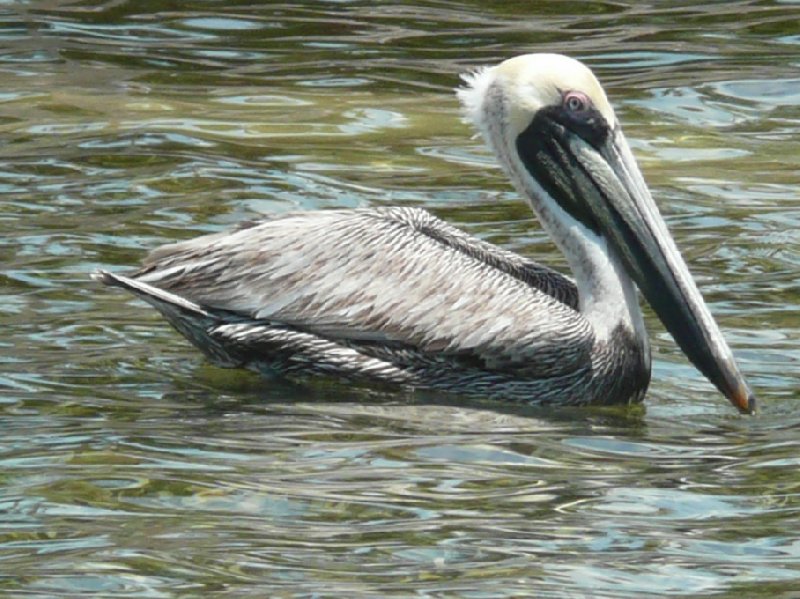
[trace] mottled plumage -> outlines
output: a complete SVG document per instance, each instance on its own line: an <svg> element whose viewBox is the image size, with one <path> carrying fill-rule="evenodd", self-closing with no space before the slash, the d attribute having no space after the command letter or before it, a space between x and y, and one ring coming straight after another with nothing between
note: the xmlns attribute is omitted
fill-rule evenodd
<svg viewBox="0 0 800 599"><path fill-rule="evenodd" d="M321 374L356 380L375 381L536 403L628 403L642 400L650 378L649 348L636 292L637 284L694 363L744 412L752 409L751 395L666 229L603 91L590 71L575 60L555 55L527 55L467 77L468 87L458 91L467 116L481 131L515 186L565 253L575 278L574 282L555 271L473 237L416 208L382 208L288 213L246 223L232 230L158 248L149 255L140 270L127 276L100 271L94 276L106 284L125 288L148 302L216 364L292 375Z"/></svg>
<svg viewBox="0 0 800 599"><path fill-rule="evenodd" d="M628 368L606 344L596 347L591 328L577 312L577 292L573 283L561 274L468 235L418 208L389 208L291 213L241 225L234 230L157 248L145 261L142 269L129 278L104 274L105 283L128 288L147 300L218 365L291 373L316 372L346 377L541 402L548 401L554 380L560 380L558 394L574 386L573 404L598 400L587 395L592 378ZM639 392L646 386L647 363L642 356L634 356L641 371Z"/></svg>

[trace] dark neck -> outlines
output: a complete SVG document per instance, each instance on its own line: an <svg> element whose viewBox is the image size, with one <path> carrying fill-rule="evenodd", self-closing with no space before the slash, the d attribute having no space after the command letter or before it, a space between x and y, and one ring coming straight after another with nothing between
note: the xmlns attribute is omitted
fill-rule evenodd
<svg viewBox="0 0 800 599"><path fill-rule="evenodd" d="M649 347L642 347L637 338L623 325L618 325L611 333L608 339L595 344L592 359L593 374L592 404L607 405L625 403L629 404L641 402L649 385L651 374L651 359Z"/></svg>

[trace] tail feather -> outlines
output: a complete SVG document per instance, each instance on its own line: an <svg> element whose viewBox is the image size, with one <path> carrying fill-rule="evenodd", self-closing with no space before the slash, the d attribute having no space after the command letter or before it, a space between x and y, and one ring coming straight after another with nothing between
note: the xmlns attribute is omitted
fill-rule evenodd
<svg viewBox="0 0 800 599"><path fill-rule="evenodd" d="M92 279L105 285L124 289L146 301L160 311L164 308L172 310L179 309L184 312L194 314L199 318L212 318L212 314L197 304L179 296L135 279L103 270L98 270L91 274Z"/></svg>
<svg viewBox="0 0 800 599"><path fill-rule="evenodd" d="M220 316L185 298L135 279L103 270L99 270L91 274L92 279L108 286L124 289L148 303L164 316L171 325L216 364L223 367L242 367L245 361L231 349L222 344L211 334L211 330L225 321Z"/></svg>

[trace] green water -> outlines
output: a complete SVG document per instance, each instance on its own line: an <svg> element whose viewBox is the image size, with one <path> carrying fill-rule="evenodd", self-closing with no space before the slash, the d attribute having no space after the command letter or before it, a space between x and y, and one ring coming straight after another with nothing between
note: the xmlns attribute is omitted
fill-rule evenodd
<svg viewBox="0 0 800 599"><path fill-rule="evenodd" d="M800 196L800 6L790 2L314 2L18 1L0 2L0 282L0 595L12 597L620 597L800 597ZM565 265L469 128L460 122L453 92L460 72L527 51L562 51L587 61L602 79L679 246L762 402L758 417L742 417L688 364L658 322L648 314L655 360L653 381L643 409L548 411L459 402L458 398L351 389L328 382L305 385L264 381L247 373L214 369L145 305L88 281L93 268L123 269L159 244L217 230L248 217L300 208L419 205L483 238L557 266Z"/></svg>

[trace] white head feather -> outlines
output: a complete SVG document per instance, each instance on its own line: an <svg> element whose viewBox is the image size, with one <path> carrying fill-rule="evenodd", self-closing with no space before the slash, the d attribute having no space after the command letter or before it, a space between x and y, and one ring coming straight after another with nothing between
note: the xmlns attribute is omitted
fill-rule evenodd
<svg viewBox="0 0 800 599"><path fill-rule="evenodd" d="M501 127L506 135L514 138L525 130L538 110L547 106L560 104L564 93L571 91L579 91L587 95L612 128L616 122L614 113L604 91L590 69L577 60L558 54L528 54L511 58L493 67L486 67L461 76L467 86L456 89L465 117L489 139L495 136L488 133L495 127Z"/></svg>

